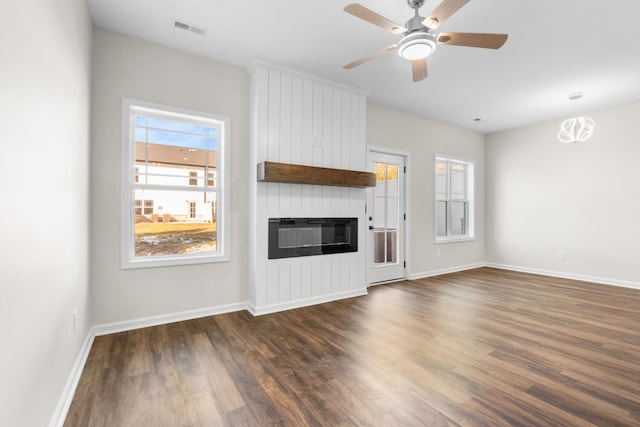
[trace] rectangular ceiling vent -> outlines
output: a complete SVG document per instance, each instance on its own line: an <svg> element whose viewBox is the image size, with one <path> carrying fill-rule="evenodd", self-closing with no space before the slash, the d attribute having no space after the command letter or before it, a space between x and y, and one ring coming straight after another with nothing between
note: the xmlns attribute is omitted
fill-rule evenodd
<svg viewBox="0 0 640 427"><path fill-rule="evenodd" d="M183 21L175 20L174 21L174 27L180 29L194 33L200 35L204 35L208 32L206 28L193 25L187 23Z"/></svg>

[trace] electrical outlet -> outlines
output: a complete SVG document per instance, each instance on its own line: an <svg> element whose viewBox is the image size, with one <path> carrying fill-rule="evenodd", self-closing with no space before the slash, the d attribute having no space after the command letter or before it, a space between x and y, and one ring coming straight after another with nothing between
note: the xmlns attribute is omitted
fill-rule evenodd
<svg viewBox="0 0 640 427"><path fill-rule="evenodd" d="M441 253L440 249L437 249L436 252L436 258L440 258L441 257Z"/></svg>
<svg viewBox="0 0 640 427"><path fill-rule="evenodd" d="M323 138L321 137L312 136L312 146L317 147L323 147Z"/></svg>
<svg viewBox="0 0 640 427"><path fill-rule="evenodd" d="M73 331L74 335L76 333L77 321L78 313L77 308L74 308L73 315L72 313L73 319Z"/></svg>
<svg viewBox="0 0 640 427"><path fill-rule="evenodd" d="M557 254L557 260L564 261L565 259L565 252L563 251L558 251Z"/></svg>

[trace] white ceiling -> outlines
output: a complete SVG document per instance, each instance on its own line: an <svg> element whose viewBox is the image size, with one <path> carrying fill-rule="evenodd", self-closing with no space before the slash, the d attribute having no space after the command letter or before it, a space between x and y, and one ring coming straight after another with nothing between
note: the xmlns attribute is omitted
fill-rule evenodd
<svg viewBox="0 0 640 427"><path fill-rule="evenodd" d="M397 42L399 37L344 12L348 0L88 0L93 21L96 26L245 68L256 58L368 90L370 101L465 128L486 133L618 104L640 100L640 2L636 0L471 0L436 31L507 33L510 37L500 51L441 45L428 59L430 77L418 83L412 83L410 63L402 59L394 52L351 70L342 70L342 65ZM360 4L402 25L414 14L405 0L359 0ZM206 37L174 28L174 19L208 29ZM427 0L419 13L425 17L441 0ZM569 102L568 94L583 90L584 99Z"/></svg>

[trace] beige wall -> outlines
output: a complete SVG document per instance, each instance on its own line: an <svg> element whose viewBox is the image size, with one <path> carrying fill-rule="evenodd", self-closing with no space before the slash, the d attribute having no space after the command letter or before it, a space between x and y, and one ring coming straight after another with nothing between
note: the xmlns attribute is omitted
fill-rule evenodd
<svg viewBox="0 0 640 427"><path fill-rule="evenodd" d="M51 420L70 373L89 331L88 238L88 219L90 68L91 26L85 1L80 0L0 2L0 15L4 21L0 28L0 114L2 125L0 164L0 181L2 200L0 210L0 325L0 423L4 426L45 426ZM72 314L75 307L78 312L78 323L74 334Z"/></svg>
<svg viewBox="0 0 640 427"><path fill-rule="evenodd" d="M436 272L484 262L484 243L485 239L484 222L485 173L484 144L484 135L404 113L374 104L367 104L367 143L371 146L384 147L409 152L410 164L407 181L410 182L410 209L408 213L410 232L410 241L408 265L410 277L425 276ZM475 161L476 193L476 214L475 219L476 241L434 244L434 157L435 153ZM440 258L436 256L440 250Z"/></svg>
<svg viewBox="0 0 640 427"><path fill-rule="evenodd" d="M247 269L248 180L247 167L249 136L249 79L245 70L96 28L94 33L91 176L91 269L93 324L99 325L243 302L247 301ZM121 105L123 97L127 97L229 116L231 120L231 261L222 263L120 270L120 231Z"/></svg>
<svg viewBox="0 0 640 427"><path fill-rule="evenodd" d="M637 223L640 216L640 169L637 164L640 157L640 142L637 137L640 102L586 114L596 122L592 139L578 144L562 144L556 138L561 119L487 135L487 262L607 280L616 283L640 286L639 257L640 228ZM558 251L565 251L565 261L557 260Z"/></svg>

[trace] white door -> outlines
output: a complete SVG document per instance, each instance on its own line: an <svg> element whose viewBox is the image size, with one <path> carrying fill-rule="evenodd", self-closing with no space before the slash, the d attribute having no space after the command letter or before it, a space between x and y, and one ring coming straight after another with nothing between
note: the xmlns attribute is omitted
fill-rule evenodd
<svg viewBox="0 0 640 427"><path fill-rule="evenodd" d="M373 171L377 176L376 186L367 190L367 248L368 280L369 284L405 279L405 175L405 156L370 150L368 158L369 170Z"/></svg>

